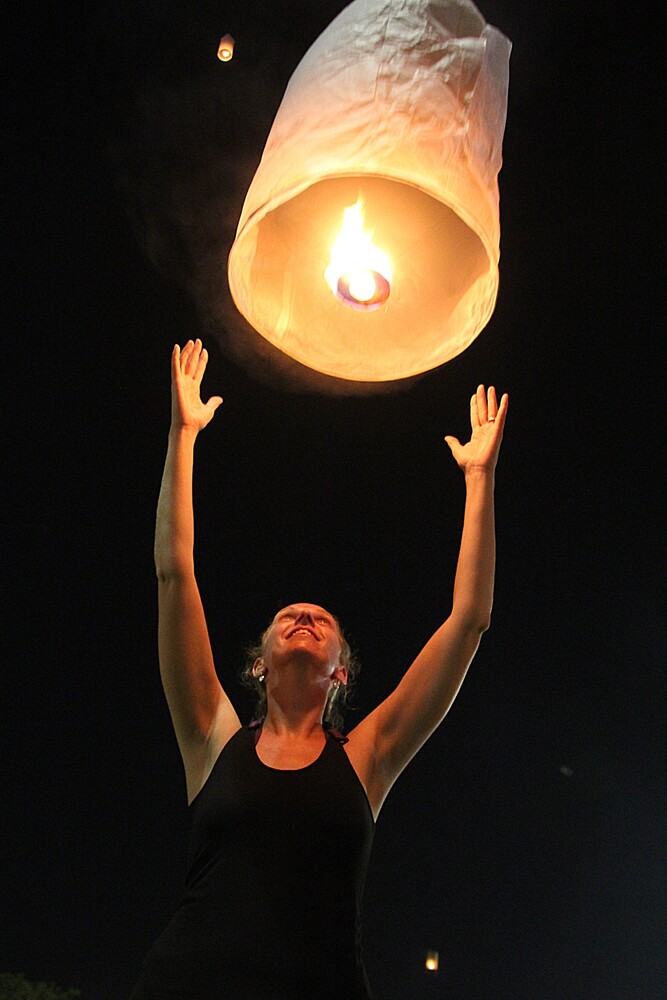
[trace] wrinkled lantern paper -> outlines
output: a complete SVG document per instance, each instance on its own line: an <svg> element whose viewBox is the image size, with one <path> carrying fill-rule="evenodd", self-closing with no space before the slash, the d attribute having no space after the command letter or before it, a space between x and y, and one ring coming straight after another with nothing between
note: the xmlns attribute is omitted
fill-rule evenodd
<svg viewBox="0 0 667 1000"><path fill-rule="evenodd" d="M347 380L382 381L408 377L440 365L462 352L490 320L497 296L500 226L497 182L506 114L510 41L488 24L469 0L357 0L348 6L314 43L293 74L276 117L259 166L247 194L229 261L229 286L238 309L261 335L291 357L315 370ZM361 241L378 249L388 262L390 275L354 259L346 276L344 260L331 279L332 251L340 244L344 220L361 228Z"/></svg>

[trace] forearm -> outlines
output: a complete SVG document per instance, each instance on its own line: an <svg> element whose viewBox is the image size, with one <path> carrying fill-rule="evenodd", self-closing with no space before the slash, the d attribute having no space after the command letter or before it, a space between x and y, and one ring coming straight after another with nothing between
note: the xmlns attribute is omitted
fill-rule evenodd
<svg viewBox="0 0 667 1000"><path fill-rule="evenodd" d="M167 580L193 572L194 524L192 488L194 445L197 432L190 428L172 426L169 433L168 446L157 509L154 556L158 579Z"/></svg>
<svg viewBox="0 0 667 1000"><path fill-rule="evenodd" d="M476 468L466 473L466 502L461 543L455 579L452 615L463 621L473 630L483 631L489 626L492 607L495 569L494 471Z"/></svg>

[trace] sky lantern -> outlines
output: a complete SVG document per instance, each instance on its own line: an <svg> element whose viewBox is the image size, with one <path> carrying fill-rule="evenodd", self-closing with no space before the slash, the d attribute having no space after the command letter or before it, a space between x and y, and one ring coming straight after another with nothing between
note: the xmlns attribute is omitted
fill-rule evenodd
<svg viewBox="0 0 667 1000"><path fill-rule="evenodd" d="M500 230L498 184L507 101L510 41L488 24L470 0L354 0L311 46L290 80L244 204L228 265L229 285L238 310L263 337L294 359L320 372L351 381L387 381L411 376L438 366L462 352L488 323L497 298Z"/></svg>
<svg viewBox="0 0 667 1000"><path fill-rule="evenodd" d="M228 62L233 58L234 48L234 38L229 34L225 34L219 41L217 53L218 59L223 62Z"/></svg>

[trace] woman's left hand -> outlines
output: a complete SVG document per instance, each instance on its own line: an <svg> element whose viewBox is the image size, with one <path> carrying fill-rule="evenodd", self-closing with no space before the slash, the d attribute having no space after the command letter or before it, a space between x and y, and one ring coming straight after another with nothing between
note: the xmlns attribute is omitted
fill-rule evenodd
<svg viewBox="0 0 667 1000"><path fill-rule="evenodd" d="M499 406L494 385L489 387L487 395L484 385L480 385L471 399L470 407L471 425L472 431L470 441L463 446L456 437L448 436L444 437L459 467L466 473L478 469L493 472L497 462L508 406L508 395L504 393Z"/></svg>

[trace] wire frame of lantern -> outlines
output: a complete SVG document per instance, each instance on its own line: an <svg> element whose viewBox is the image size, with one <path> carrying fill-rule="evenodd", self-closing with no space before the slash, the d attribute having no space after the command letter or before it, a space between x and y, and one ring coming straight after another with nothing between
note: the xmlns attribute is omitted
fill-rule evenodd
<svg viewBox="0 0 667 1000"><path fill-rule="evenodd" d="M470 0L354 0L311 46L290 80L244 204L228 266L230 290L239 311L262 336L296 360L322 373L350 380L383 381L412 376L446 362L465 349L489 321L497 300L500 229L497 179L506 114L510 42L486 22ZM380 267L353 249L350 267L335 256L350 210L356 213L361 244L379 251L387 266Z"/></svg>

